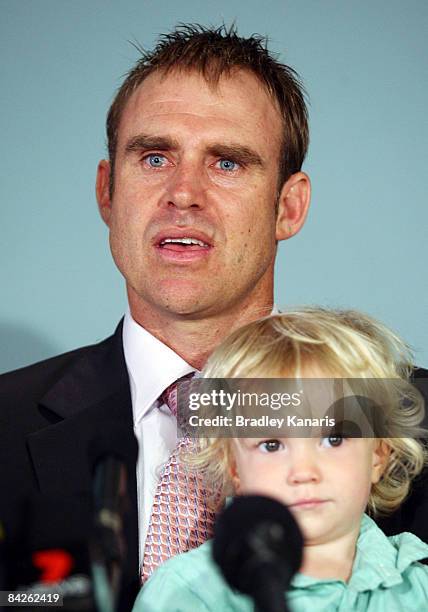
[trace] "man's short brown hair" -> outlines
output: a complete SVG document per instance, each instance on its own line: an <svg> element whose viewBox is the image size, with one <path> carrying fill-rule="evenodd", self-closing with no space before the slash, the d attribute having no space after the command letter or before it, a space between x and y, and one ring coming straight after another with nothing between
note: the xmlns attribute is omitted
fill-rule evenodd
<svg viewBox="0 0 428 612"><path fill-rule="evenodd" d="M255 34L248 38L240 37L234 25L228 28L224 25L217 28L207 28L198 24L182 24L170 33L161 35L153 51L146 51L139 47L142 56L130 71L119 89L109 110L107 118L107 134L109 155L111 166L110 189L113 193L114 177L114 166L120 120L127 101L140 84L151 74L157 71L166 74L174 70L198 71L211 84L217 84L222 75L230 75L234 69L242 69L250 71L260 80L278 107L283 120L283 134L279 170L279 188L290 175L300 170L306 154L309 140L308 117L304 90L297 73L290 67L281 63L268 51L266 38Z"/></svg>

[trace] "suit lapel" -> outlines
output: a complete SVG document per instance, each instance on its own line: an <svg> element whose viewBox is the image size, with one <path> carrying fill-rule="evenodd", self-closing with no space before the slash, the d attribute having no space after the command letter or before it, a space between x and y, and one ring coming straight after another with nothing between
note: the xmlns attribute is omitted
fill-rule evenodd
<svg viewBox="0 0 428 612"><path fill-rule="evenodd" d="M113 431L116 423L128 429L130 440L134 436L132 406L127 371L123 353L121 321L114 335L103 342L78 352L39 403L41 410L48 415L48 426L27 436L27 444L40 491L50 495L90 495L92 486L88 458L88 446L102 428ZM125 526L128 554L128 567L136 574L138 567L138 522L135 466L131 472L128 490L131 504Z"/></svg>
<svg viewBox="0 0 428 612"><path fill-rule="evenodd" d="M120 323L114 335L97 345L81 350L68 365L39 402L40 407L46 414L50 413L49 421L54 424L29 435L27 441L41 492L52 493L59 491L88 490L90 477L87 467L88 444L104 424L116 421L122 423L129 428L130 437L133 433L132 407L127 374L122 345L122 323Z"/></svg>
<svg viewBox="0 0 428 612"><path fill-rule="evenodd" d="M61 376L53 383L51 387L40 401L40 405L62 418L68 418L104 400L119 390L123 386L128 386L128 378L123 351L122 335L123 321L121 321L113 335L99 344L81 350L76 358L64 370Z"/></svg>
<svg viewBox="0 0 428 612"><path fill-rule="evenodd" d="M91 489L91 476L88 463L88 449L92 441L97 438L97 434L102 428L112 432L116 423L126 427L131 438L133 434L132 410L130 402L128 385L124 385L115 392L94 402L91 406L79 410L58 422L28 436L27 441L38 483L41 492L54 495L64 493L71 494L84 492L88 493ZM112 439L112 450L114 447L114 439Z"/></svg>

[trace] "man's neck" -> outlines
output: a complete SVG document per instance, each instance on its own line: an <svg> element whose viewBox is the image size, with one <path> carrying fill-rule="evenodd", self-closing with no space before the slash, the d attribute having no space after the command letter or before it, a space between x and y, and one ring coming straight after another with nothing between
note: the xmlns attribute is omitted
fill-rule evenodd
<svg viewBox="0 0 428 612"><path fill-rule="evenodd" d="M168 312L154 311L150 308L142 308L130 299L129 304L132 317L136 322L173 350L189 364L199 370L203 367L208 357L221 342L226 337L233 331L254 320L271 313L273 303L272 299L262 304L240 304L226 313L205 317L183 316Z"/></svg>

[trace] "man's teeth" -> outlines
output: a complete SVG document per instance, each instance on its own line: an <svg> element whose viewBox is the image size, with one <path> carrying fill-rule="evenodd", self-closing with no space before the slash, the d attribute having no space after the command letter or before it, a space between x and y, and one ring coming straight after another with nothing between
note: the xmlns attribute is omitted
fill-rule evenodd
<svg viewBox="0 0 428 612"><path fill-rule="evenodd" d="M193 238L187 237L183 237L185 238L167 238L163 240L162 239L161 245L165 244L166 243L179 243L189 245L198 245L202 247L206 247L209 246L205 243L199 240Z"/></svg>

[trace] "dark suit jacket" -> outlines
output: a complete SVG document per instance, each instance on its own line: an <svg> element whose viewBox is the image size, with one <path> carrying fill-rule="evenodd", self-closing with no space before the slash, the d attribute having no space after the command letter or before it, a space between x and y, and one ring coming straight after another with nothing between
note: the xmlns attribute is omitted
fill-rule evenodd
<svg viewBox="0 0 428 612"><path fill-rule="evenodd" d="M0 377L0 492L19 490L29 494L35 491L57 495L75 495L91 491L91 482L87 458L87 445L106 421L119 422L129 430L129 436L133 436L133 425L131 399L122 343L122 323L113 335L99 344L79 349ZM412 494L399 510L390 517L378 522L388 535L409 530L428 542L428 476L426 471L415 484ZM126 535L128 551L125 572L126 591L131 599L138 588L138 533L135 469L130 484L132 506L126 526ZM415 373L415 382L428 398L428 372L419 368Z"/></svg>
<svg viewBox="0 0 428 612"><path fill-rule="evenodd" d="M89 469L88 446L103 426L119 424L129 432L130 442L133 435L133 419L128 377L122 347L122 322L113 336L96 345L85 347L10 373L0 376L0 491L4 504L6 492L13 496L20 494L24 497L39 492L50 496L83 498L91 493L92 477ZM129 485L131 502L125 526L127 549L122 606L122 610L130 610L139 585L138 576L138 534L136 480L134 468ZM64 528L67 529L67 517L64 517Z"/></svg>
<svg viewBox="0 0 428 612"><path fill-rule="evenodd" d="M407 531L414 533L428 544L428 467L421 474L412 484L411 493L398 510L386 518L381 518L376 521L378 524L387 535L391 535ZM421 368L416 368L413 374L413 383L417 387L424 397L425 403L425 416L421 425L428 430L428 417L427 413L428 405L428 370Z"/></svg>

